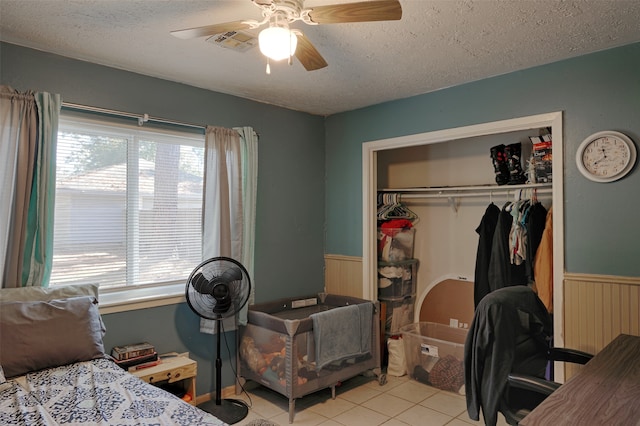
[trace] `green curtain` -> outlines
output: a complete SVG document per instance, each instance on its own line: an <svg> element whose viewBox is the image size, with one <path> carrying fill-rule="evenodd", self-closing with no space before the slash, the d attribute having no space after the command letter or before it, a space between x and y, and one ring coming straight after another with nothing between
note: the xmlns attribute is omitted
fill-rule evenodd
<svg viewBox="0 0 640 426"><path fill-rule="evenodd" d="M24 250L21 282L21 286L48 286L52 266L55 188L56 176L55 170L57 137L59 116L62 101L60 95L41 92L34 94L38 110L38 133L33 180L27 216L26 236Z"/></svg>

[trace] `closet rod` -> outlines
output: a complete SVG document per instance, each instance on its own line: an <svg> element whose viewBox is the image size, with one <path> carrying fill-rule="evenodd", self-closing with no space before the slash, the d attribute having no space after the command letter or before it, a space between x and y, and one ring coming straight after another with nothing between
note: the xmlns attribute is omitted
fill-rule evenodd
<svg viewBox="0 0 640 426"><path fill-rule="evenodd" d="M479 197L486 197L497 196L505 194L507 195L512 194L516 194L521 190L517 189L512 189L506 190L498 190L479 192L460 192L456 193L451 191L447 192L444 191L439 193L417 193L413 192L405 193L399 193L401 199L415 199L438 198L449 198L447 199L456 198ZM536 190L538 194L543 194L552 193L552 188L540 188Z"/></svg>
<svg viewBox="0 0 640 426"><path fill-rule="evenodd" d="M552 193L552 183L536 183L534 184L506 185L502 186L490 185L482 185L460 186L426 187L394 188L387 188L377 191L380 193L396 193L405 198L447 198L470 197L478 197L504 194L517 193L522 190L531 190L535 189L539 193Z"/></svg>
<svg viewBox="0 0 640 426"><path fill-rule="evenodd" d="M150 116L147 114L136 114L114 110L72 103L63 102L61 107L83 111L95 112L108 115L132 118L137 118L140 126L144 125L144 122L151 121L159 123L202 129L206 129L206 126L197 124Z"/></svg>

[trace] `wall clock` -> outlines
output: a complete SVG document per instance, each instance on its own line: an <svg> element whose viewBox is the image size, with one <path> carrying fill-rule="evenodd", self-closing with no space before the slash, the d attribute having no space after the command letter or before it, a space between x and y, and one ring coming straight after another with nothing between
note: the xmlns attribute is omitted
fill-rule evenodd
<svg viewBox="0 0 640 426"><path fill-rule="evenodd" d="M622 133L613 131L603 131L592 134L583 141L579 147L576 156L576 161L578 168L583 175L592 181L604 183L617 180L625 176L633 169L636 159L636 148L633 141L629 137Z"/></svg>

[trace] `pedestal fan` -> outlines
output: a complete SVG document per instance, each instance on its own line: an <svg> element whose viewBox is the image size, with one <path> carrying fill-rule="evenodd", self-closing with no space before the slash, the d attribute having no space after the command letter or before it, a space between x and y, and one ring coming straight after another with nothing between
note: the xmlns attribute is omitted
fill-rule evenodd
<svg viewBox="0 0 640 426"><path fill-rule="evenodd" d="M215 320L217 348L216 366L216 392L215 401L208 401L197 406L212 414L221 420L229 424L234 424L245 418L248 413L248 407L242 400L221 399L221 372L222 364L220 352L221 336L220 324L223 319L234 316L248 302L251 286L249 275L244 267L236 260L226 257L216 257L204 261L193 270L188 279L185 291L186 300L191 309L199 316L206 319Z"/></svg>

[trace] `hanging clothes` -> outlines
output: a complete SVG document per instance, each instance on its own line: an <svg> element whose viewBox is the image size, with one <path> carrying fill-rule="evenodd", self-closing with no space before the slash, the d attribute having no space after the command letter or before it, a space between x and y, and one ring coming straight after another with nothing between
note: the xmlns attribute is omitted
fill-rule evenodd
<svg viewBox="0 0 640 426"><path fill-rule="evenodd" d="M512 223L509 235L509 244L510 262L516 265L520 265L525 262L527 253L527 233L526 224L523 218L528 212L530 205L530 200L518 200L511 205L510 210L512 218Z"/></svg>
<svg viewBox="0 0 640 426"><path fill-rule="evenodd" d="M535 202L530 207L525 218L527 233L527 241L528 247L525 264L526 266L526 274L529 282L535 282L534 265L535 257L542 238L545 227L546 219L548 211L541 203Z"/></svg>
<svg viewBox="0 0 640 426"><path fill-rule="evenodd" d="M494 234L488 272L489 286L491 291L501 288L514 285L527 285L526 272L525 264L516 265L511 263L510 235L513 222L513 218L511 211L514 204L510 202L505 204L498 217L498 221Z"/></svg>
<svg viewBox="0 0 640 426"><path fill-rule="evenodd" d="M535 290L549 312L553 313L553 245L552 206L547 212L545 225L541 240L535 256L534 268L535 282Z"/></svg>
<svg viewBox="0 0 640 426"><path fill-rule="evenodd" d="M487 208L483 216L479 225L475 230L479 237L478 245L475 268L474 291L474 307L476 307L482 298L491 291L489 284L489 265L491 257L493 238L500 212L500 209L492 202Z"/></svg>

